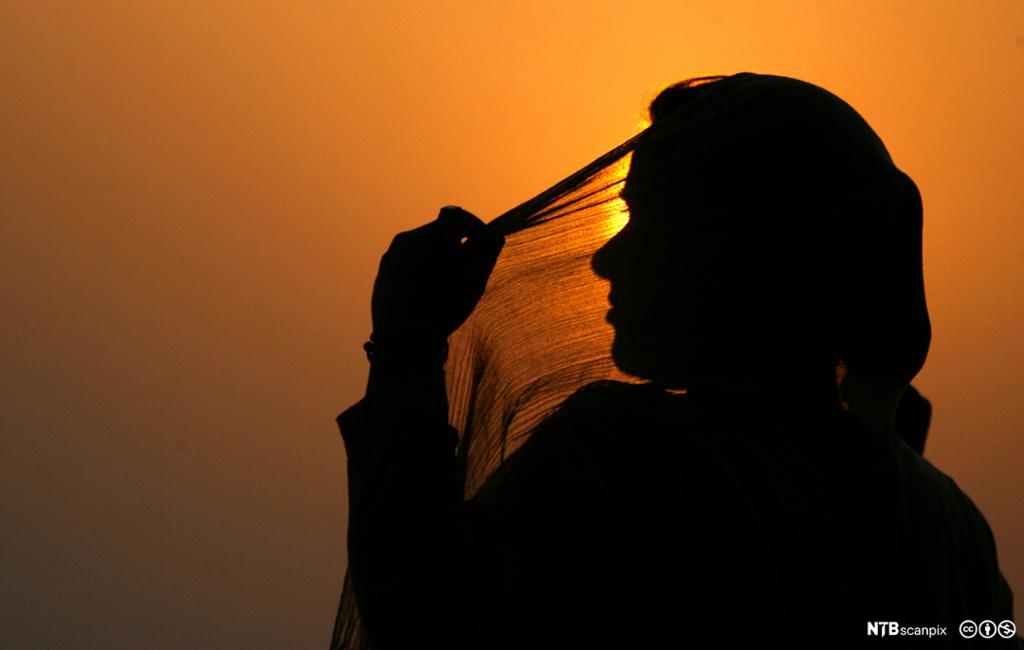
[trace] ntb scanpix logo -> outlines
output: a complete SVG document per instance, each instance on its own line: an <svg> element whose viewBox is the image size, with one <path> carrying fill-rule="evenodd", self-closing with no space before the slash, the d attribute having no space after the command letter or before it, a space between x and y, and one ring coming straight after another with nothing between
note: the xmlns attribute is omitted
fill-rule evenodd
<svg viewBox="0 0 1024 650"><path fill-rule="evenodd" d="M886 637L905 637L910 636L927 637L929 638L947 636L949 632L945 626L901 626L898 622L888 621L867 621L867 636Z"/></svg>

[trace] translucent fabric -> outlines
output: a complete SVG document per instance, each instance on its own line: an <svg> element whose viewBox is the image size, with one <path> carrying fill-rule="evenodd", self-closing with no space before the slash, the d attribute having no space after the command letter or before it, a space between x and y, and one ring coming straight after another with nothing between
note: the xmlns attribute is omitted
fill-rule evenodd
<svg viewBox="0 0 1024 650"><path fill-rule="evenodd" d="M679 196L664 201L668 212L692 203L724 205L756 195L772 206L733 227L771 230L777 237L796 229L821 228L835 243L833 260L868 254L883 271L856 268L856 275L878 291L836 289L837 314L858 314L841 325L856 332L844 337L843 361L869 378L906 383L920 367L926 353L928 324L920 268L921 207L916 188L893 164L880 140L851 107L821 88L791 79L745 73L729 77L701 79L679 87L684 96L663 116L657 103L651 107L653 124L566 179L490 222L507 240L480 304L466 323L452 336L446 369L451 423L461 435L457 452L467 500L552 411L579 389L600 379L641 382L618 371L611 355L613 332L607 320L609 284L591 270L593 254L628 221L628 211L621 194L628 176L631 187L678 182ZM347 577L331 648L370 648L362 634L350 583ZM825 194L843 197L838 208L816 211L815 201ZM834 261L816 261L834 272L834 287L850 286ZM644 164L631 164L639 146L647 153ZM881 222L892 239L874 237ZM843 247L862 247L855 254Z"/></svg>
<svg viewBox="0 0 1024 650"><path fill-rule="evenodd" d="M624 224L627 217L624 202L618 197L628 165L628 154L617 164L611 164L546 216L527 229L509 235L484 297L467 323L453 336L448 373L451 423L460 431L459 460L465 476L464 494L470 498L488 475L527 438L535 426L573 392L594 381L609 378L631 380L616 370L609 353L614 332L606 321L608 286L594 275L590 265L594 252ZM518 322L544 323L540 329L520 328Z"/></svg>

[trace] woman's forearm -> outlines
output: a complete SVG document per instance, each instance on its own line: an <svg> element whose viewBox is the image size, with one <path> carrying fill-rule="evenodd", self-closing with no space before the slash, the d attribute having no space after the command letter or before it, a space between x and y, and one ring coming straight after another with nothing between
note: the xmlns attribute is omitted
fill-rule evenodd
<svg viewBox="0 0 1024 650"><path fill-rule="evenodd" d="M349 568L360 614L368 634L379 647L424 647L424 639L455 641L455 613L463 609L462 596L466 588L461 562L473 554L467 546L465 517L455 455L457 434L447 423L447 402L442 367L392 366L373 364L365 400L338 418L349 454Z"/></svg>

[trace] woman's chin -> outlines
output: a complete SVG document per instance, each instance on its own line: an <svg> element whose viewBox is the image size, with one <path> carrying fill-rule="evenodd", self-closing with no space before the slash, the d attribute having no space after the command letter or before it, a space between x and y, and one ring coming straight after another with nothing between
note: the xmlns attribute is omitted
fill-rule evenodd
<svg viewBox="0 0 1024 650"><path fill-rule="evenodd" d="M670 372L667 367L665 355L657 354L651 346L639 344L635 338L626 337L617 331L611 349L613 360L617 368L625 374L635 377L669 385L679 383L679 377L672 377L680 372Z"/></svg>

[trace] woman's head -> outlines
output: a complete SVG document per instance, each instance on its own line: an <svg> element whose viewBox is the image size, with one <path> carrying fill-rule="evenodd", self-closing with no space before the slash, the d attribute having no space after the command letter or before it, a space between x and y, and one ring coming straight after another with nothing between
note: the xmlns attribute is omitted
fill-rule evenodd
<svg viewBox="0 0 1024 650"><path fill-rule="evenodd" d="M853 109L830 93L810 84L780 77L745 74L687 81L664 90L650 105L651 125L636 143L623 194L631 215L628 224L593 257L594 271L611 282L609 320L617 331L612 354L622 371L682 388L742 378L828 381L840 359L851 371L874 380L905 384L920 368L928 347L929 331L921 278L920 201L915 185L894 166L879 138Z"/></svg>

